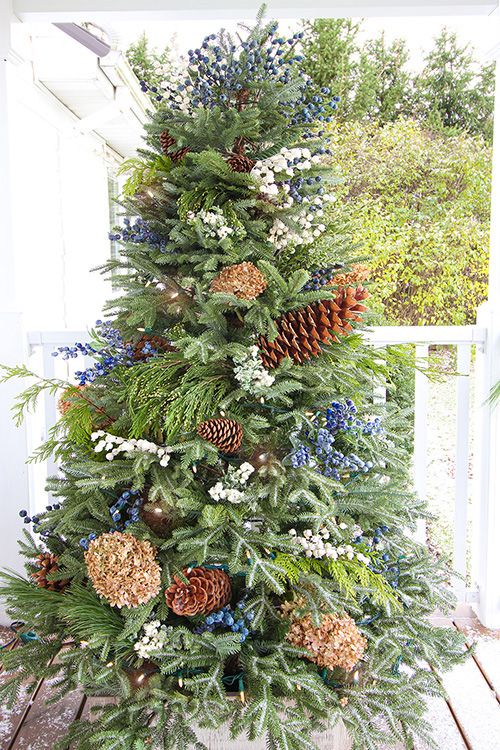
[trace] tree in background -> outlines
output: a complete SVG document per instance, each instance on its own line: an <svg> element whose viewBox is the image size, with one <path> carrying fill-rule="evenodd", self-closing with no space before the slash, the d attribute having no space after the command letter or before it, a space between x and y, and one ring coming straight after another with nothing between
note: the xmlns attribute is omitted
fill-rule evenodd
<svg viewBox="0 0 500 750"><path fill-rule="evenodd" d="M481 66L475 61L469 45L460 46L456 34L444 28L436 39L434 47L425 58L425 67L415 80L415 111L418 118L435 129L444 129L454 133L465 132L475 135L482 135L487 142L491 142L493 133L494 90L495 86L494 63Z"/></svg>
<svg viewBox="0 0 500 750"><path fill-rule="evenodd" d="M381 123L392 122L402 115L409 115L412 109L411 76L406 67L409 55L405 40L398 39L387 45L385 34L381 33L377 38L370 40L361 48L354 90L351 94L350 120L367 120Z"/></svg>
<svg viewBox="0 0 500 750"><path fill-rule="evenodd" d="M329 86L340 98L337 116L341 119L347 119L352 116L353 93L356 89L356 82L359 68L357 39L361 23L349 19L317 19L312 21L308 20L303 23L303 40L304 70L319 87Z"/></svg>
<svg viewBox="0 0 500 750"><path fill-rule="evenodd" d="M374 293L379 308L391 322L402 324L464 324L474 322L477 307L487 296L490 196L491 147L480 137L471 137L464 133L451 136L425 129L413 120L402 119L381 128L374 123L348 123L331 126L333 161L345 180L341 192L343 208L348 212L353 237L368 257L377 281Z"/></svg>

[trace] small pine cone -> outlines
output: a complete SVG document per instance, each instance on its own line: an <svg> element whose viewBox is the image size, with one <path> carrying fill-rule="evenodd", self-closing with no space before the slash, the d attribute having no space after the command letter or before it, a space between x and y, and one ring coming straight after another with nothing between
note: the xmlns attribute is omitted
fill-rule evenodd
<svg viewBox="0 0 500 750"><path fill-rule="evenodd" d="M164 337L152 335L143 335L133 346L133 352L132 356L134 361L143 361L152 356L151 351L159 353L178 351L175 347L171 345L169 341Z"/></svg>
<svg viewBox="0 0 500 750"><path fill-rule="evenodd" d="M87 387L84 385L80 385L76 386L77 390L73 387L66 389L61 395L57 403L57 407L59 412L61 416L64 416L74 404L79 395L77 391L81 391Z"/></svg>
<svg viewBox="0 0 500 750"><path fill-rule="evenodd" d="M370 295L362 286L355 288L350 287L337 289L334 297L312 303L305 308L290 311L275 321L279 333L272 342L262 335L258 340L263 364L268 370L277 367L286 356L293 359L295 363L301 364L319 355L322 351L320 344L329 344L334 341L338 341L337 335L347 335L352 329L351 323L361 320L360 314L368 309L360 303Z"/></svg>
<svg viewBox="0 0 500 750"><path fill-rule="evenodd" d="M175 575L174 582L165 592L165 596L168 607L176 614L180 616L193 616L199 614L208 614L224 607L231 600L231 581L229 577L223 570L217 569L196 568L190 569L183 569L183 574L189 583L185 583Z"/></svg>
<svg viewBox="0 0 500 750"><path fill-rule="evenodd" d="M49 580L49 575L59 573L58 556L48 552L42 552L36 559L37 570L31 574L33 581L40 587L52 591L57 591L62 593L69 584L69 580Z"/></svg>
<svg viewBox="0 0 500 750"><path fill-rule="evenodd" d="M228 164L234 172L246 173L250 173L255 165L255 161L243 153L242 154L236 153L232 153L227 160Z"/></svg>
<svg viewBox="0 0 500 750"><path fill-rule="evenodd" d="M221 453L229 455L236 453L239 449L241 445L243 436L243 430L240 424L234 420L223 418L215 418L200 423L197 428L198 435L208 442L212 443Z"/></svg>
<svg viewBox="0 0 500 750"><path fill-rule="evenodd" d="M362 283L362 282L367 280L371 274L371 269L365 264L358 263L353 265L351 271L346 273L340 273L334 276L331 282L331 284L339 286L350 286Z"/></svg>
<svg viewBox="0 0 500 750"><path fill-rule="evenodd" d="M190 152L190 148L186 146L176 151L169 154L170 158L175 162L179 162L180 161Z"/></svg>
<svg viewBox="0 0 500 750"><path fill-rule="evenodd" d="M241 111L248 102L250 95L250 90L243 88L238 91L236 95L237 110Z"/></svg>
<svg viewBox="0 0 500 750"><path fill-rule="evenodd" d="M226 267L213 280L210 287L211 292L219 292L231 294L241 299L253 300L265 291L267 287L267 281L265 277L255 265L249 262L242 262L242 263Z"/></svg>
<svg viewBox="0 0 500 750"><path fill-rule="evenodd" d="M175 146L176 141L170 134L167 129L161 132L159 137L162 150L167 155L169 150L174 144Z"/></svg>

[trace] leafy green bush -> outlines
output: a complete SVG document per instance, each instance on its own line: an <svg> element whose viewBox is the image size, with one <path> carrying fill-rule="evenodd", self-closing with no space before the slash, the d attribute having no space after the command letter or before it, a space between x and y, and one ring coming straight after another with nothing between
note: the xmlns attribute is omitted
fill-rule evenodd
<svg viewBox="0 0 500 750"><path fill-rule="evenodd" d="M490 195L491 149L482 138L462 134L449 137L429 130L409 119L401 119L381 127L371 123L350 122L332 125L330 130L333 159L345 180L340 196L350 219L354 241L362 247L374 272L375 301L388 320L400 324L466 324L474 321L477 307L487 296Z"/></svg>

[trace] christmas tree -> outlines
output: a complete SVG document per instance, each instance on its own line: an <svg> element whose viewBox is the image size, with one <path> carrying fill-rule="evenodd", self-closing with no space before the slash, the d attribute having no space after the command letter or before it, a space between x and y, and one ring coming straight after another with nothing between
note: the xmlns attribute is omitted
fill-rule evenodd
<svg viewBox="0 0 500 750"><path fill-rule="evenodd" d="M126 219L112 237L121 243L121 256L104 267L124 293L109 304L109 321L98 321L89 341L55 352L61 357L92 356L95 364L77 373L78 384L35 378L14 407L19 420L42 392L61 392L59 421L35 458L56 454L61 473L48 481L54 502L38 517L22 513L35 532L21 543L28 576L3 573L3 593L12 615L38 637L1 657L10 677L0 688L2 699L14 700L22 684L52 676L55 698L79 686L87 695L115 697L100 709L99 723L76 721L62 745L83 749L204 747L197 739L197 728L230 725L233 736L264 737L272 750L314 748L310 734L343 719L357 750L369 750L398 737L409 749L419 735L431 743L424 698L441 690L436 673L463 659L460 635L431 625L429 614L452 606L448 572L410 533L424 512L411 490L397 407L374 402L374 381L387 376L398 355L388 352L385 365L363 338L361 327L367 319L367 268L356 260L335 205L334 161L324 132L337 104L327 87L317 90L301 70L300 33L287 40L262 19L236 43L226 34L210 35L192 52L179 80L148 88L154 103L144 149L129 164L123 204ZM6 369L5 377L33 377L25 367Z"/></svg>

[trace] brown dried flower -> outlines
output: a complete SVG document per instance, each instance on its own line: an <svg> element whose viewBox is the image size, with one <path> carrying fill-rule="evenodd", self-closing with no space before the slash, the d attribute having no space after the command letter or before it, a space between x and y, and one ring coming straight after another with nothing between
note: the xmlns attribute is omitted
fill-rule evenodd
<svg viewBox="0 0 500 750"><path fill-rule="evenodd" d="M265 277L255 265L249 262L242 262L242 263L226 267L219 274L212 282L210 288L211 292L221 292L233 295L241 299L251 300L256 298L266 290L267 286L267 281Z"/></svg>
<svg viewBox="0 0 500 750"><path fill-rule="evenodd" d="M89 576L97 593L108 600L112 606L123 607L134 607L147 602L159 593L161 581L161 569L156 560L156 548L148 541L138 539L130 534L119 532L103 534L91 542L85 554L85 560Z"/></svg>
<svg viewBox="0 0 500 750"><path fill-rule="evenodd" d="M367 641L357 627L353 619L348 614L323 614L319 628L315 626L310 615L300 618L293 618L287 636L287 640L296 646L307 650L310 654L307 658L321 667L325 667L331 670L338 667L350 672L361 659L367 647ZM290 607L283 609L285 615L290 615Z"/></svg>

